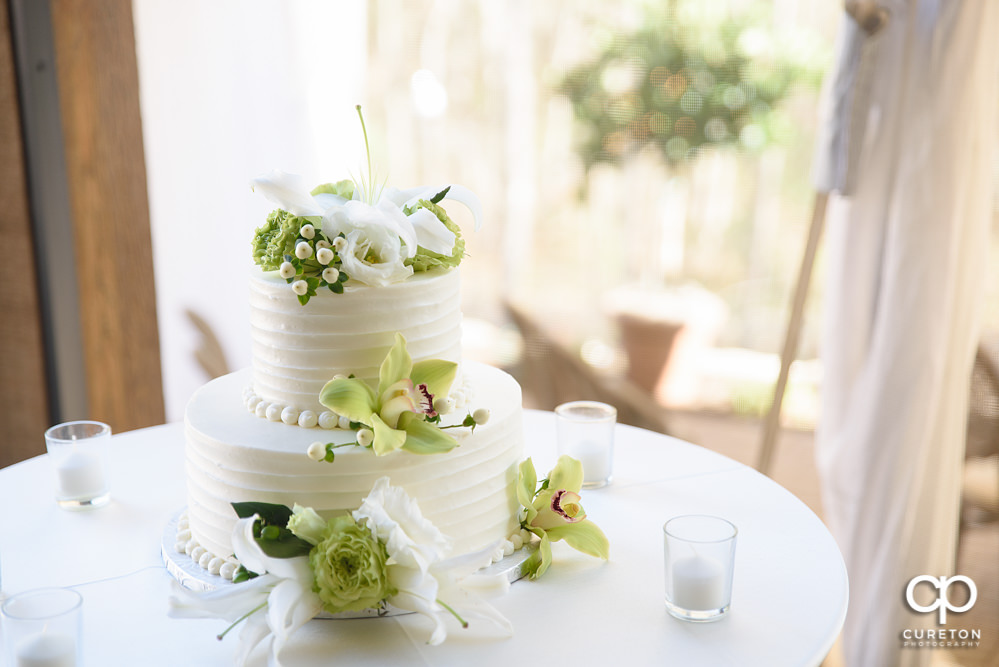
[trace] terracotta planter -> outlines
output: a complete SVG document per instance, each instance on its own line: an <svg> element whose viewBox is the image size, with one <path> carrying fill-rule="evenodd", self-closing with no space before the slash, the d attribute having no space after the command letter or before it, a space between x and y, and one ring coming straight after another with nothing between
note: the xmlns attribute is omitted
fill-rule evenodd
<svg viewBox="0 0 999 667"><path fill-rule="evenodd" d="M656 395L669 370L670 360L678 337L685 325L681 322L655 320L629 313L620 313L616 318L620 329L621 339L628 361L627 377L634 384L651 395Z"/></svg>

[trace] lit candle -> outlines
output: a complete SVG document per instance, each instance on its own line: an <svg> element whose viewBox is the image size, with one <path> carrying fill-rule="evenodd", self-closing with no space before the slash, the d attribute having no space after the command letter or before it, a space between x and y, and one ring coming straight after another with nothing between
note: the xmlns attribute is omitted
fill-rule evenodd
<svg viewBox="0 0 999 667"><path fill-rule="evenodd" d="M698 611L718 609L725 606L725 573L720 563L714 560L698 556L693 556L676 560L672 566L673 604L687 610Z"/></svg>
<svg viewBox="0 0 999 667"><path fill-rule="evenodd" d="M18 644L15 653L15 667L74 667L76 663L76 647L73 638L65 634L42 632L28 637Z"/></svg>
<svg viewBox="0 0 999 667"><path fill-rule="evenodd" d="M90 497L99 495L103 492L105 485L101 462L98 456L74 450L63 461L58 464L57 470L61 494L65 498Z"/></svg>

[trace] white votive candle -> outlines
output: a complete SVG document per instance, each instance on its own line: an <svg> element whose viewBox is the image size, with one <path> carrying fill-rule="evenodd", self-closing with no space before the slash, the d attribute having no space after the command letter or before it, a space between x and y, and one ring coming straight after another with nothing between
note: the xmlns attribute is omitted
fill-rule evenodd
<svg viewBox="0 0 999 667"><path fill-rule="evenodd" d="M610 459L610 444L603 444L589 440L584 440L572 447L570 455L580 461L583 467L584 482L604 482L611 476Z"/></svg>
<svg viewBox="0 0 999 667"><path fill-rule="evenodd" d="M64 634L53 632L45 632L28 636L17 645L15 652L15 667L76 667L76 647L73 638Z"/></svg>
<svg viewBox="0 0 999 667"><path fill-rule="evenodd" d="M66 458L57 465L57 472L61 496L66 498L91 497L99 495L103 492L105 484L101 462L98 456L78 451L72 451Z"/></svg>
<svg viewBox="0 0 999 667"><path fill-rule="evenodd" d="M711 559L699 556L692 556L676 560L672 567L673 602L676 606L689 610L697 611L718 609L726 606L725 585L725 572L721 564Z"/></svg>

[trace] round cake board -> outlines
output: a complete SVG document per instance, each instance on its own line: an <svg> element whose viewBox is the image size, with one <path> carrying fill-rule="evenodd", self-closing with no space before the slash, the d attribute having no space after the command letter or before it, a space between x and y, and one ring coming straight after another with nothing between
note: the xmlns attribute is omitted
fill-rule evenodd
<svg viewBox="0 0 999 667"><path fill-rule="evenodd" d="M178 526L181 516L186 512L186 508L177 512L168 522L163 530L161 544L161 554L167 570L183 587L196 592L208 592L227 586L238 585L229 580L205 570L187 554L176 550ZM525 566L527 560L539 547L540 540L536 536L532 536L532 540L520 549L498 561L480 570L478 574L503 576L512 584L526 575ZM383 608L367 609L355 612L343 612L335 614L322 613L316 618L335 619L353 619L389 616L414 613L387 605Z"/></svg>

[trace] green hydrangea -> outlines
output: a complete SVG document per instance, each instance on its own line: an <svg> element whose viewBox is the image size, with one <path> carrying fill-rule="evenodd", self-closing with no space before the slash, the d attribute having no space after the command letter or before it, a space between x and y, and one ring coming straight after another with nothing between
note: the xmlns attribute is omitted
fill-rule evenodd
<svg viewBox="0 0 999 667"><path fill-rule="evenodd" d="M301 227L309 221L307 218L293 215L282 209L276 209L269 214L265 224L257 229L253 241L253 258L256 264L260 265L264 270L277 270L283 261L286 254L294 254L296 241L298 240Z"/></svg>
<svg viewBox="0 0 999 667"><path fill-rule="evenodd" d="M422 272L438 267L458 267L465 254L465 242L461 235L460 227L450 219L444 208L430 201L421 199L413 207L406 207L404 214L409 215L422 207L430 211L455 235L455 243L450 256L439 254L418 246L416 255L412 258L406 260L406 264L412 266L414 272Z"/></svg>
<svg viewBox="0 0 999 667"><path fill-rule="evenodd" d="M388 581L386 562L388 557L384 545L378 541L366 526L358 525L351 516L341 516L330 521L324 533L324 538L310 551L309 562L315 578L314 591L319 595L325 610L331 613L360 610L377 607L381 602L396 592Z"/></svg>

